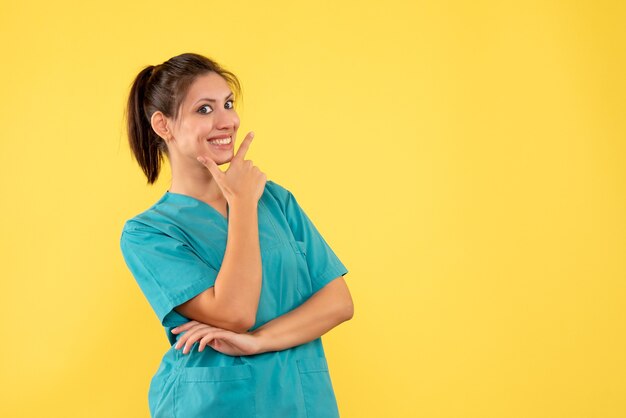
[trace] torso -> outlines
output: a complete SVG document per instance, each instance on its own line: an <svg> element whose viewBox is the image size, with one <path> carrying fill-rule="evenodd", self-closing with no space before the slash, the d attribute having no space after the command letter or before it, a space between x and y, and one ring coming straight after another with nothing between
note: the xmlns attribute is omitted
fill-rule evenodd
<svg viewBox="0 0 626 418"><path fill-rule="evenodd" d="M173 345L179 337L171 333L171 327L185 323L189 320L172 309L165 332L170 346L151 381L148 393L151 416L159 418L198 416L234 416L268 418L280 416L298 418L339 418L338 410L321 338L280 351L272 351L250 356L229 356L207 347L200 353L196 348L184 355ZM310 298L321 281L344 274L346 269L318 238L316 245L309 248L303 235L294 233L290 226L302 219L293 203L287 207L288 195L279 185L269 181L258 205L258 229L262 263L262 285L257 314L253 329L296 308ZM166 251L175 247L197 258L198 272L205 265L215 271L220 271L228 242L227 199L206 201L182 194L165 193L156 204L129 223L128 232L135 234L145 233L147 251ZM179 279L168 281L168 257L152 257L154 271L163 272L158 276L170 288L160 289L149 272L143 272L141 263L132 257L140 273L139 281L158 304L168 304L170 299L166 295L190 297L206 287L202 281L185 277L183 270ZM170 246L160 250L159 236ZM189 281L189 287L180 286L180 281ZM269 392L264 388L281 388ZM187 294L179 293L194 288Z"/></svg>

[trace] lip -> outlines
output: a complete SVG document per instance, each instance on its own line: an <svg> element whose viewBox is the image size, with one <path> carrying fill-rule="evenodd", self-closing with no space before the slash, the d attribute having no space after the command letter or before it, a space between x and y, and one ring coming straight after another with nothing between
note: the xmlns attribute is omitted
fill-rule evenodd
<svg viewBox="0 0 626 418"><path fill-rule="evenodd" d="M217 135L209 138L206 140L221 139L226 139L224 138L232 137L233 134L223 134L221 135Z"/></svg>

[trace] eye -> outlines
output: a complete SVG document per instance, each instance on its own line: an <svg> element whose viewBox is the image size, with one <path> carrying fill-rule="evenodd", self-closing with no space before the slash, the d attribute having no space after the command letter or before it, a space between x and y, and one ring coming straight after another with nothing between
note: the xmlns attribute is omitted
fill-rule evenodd
<svg viewBox="0 0 626 418"><path fill-rule="evenodd" d="M227 104L230 103L230 107L225 107L228 109L232 109L234 106L234 102L233 100L229 100L225 103Z"/></svg>
<svg viewBox="0 0 626 418"><path fill-rule="evenodd" d="M206 114L210 113L210 111L212 111L211 107L208 105L205 105L201 106L198 110L199 113ZM204 112L200 111L204 108L207 108L211 110L208 112Z"/></svg>

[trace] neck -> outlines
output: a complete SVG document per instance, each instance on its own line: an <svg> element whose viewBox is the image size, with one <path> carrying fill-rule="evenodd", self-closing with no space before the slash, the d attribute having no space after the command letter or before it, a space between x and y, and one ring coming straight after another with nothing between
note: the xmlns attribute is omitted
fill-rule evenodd
<svg viewBox="0 0 626 418"><path fill-rule="evenodd" d="M171 164L172 170L172 179L171 184L168 190L170 192L188 195L204 201L216 202L224 199L223 193L207 168L203 166L200 163L187 165L177 164L173 160Z"/></svg>

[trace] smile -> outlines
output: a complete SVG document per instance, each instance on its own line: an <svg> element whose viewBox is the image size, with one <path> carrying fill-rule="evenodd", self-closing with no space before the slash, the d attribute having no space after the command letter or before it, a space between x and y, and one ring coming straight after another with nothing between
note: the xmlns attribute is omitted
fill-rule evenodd
<svg viewBox="0 0 626 418"><path fill-rule="evenodd" d="M207 140L210 144L219 145L223 145L230 144L232 140L232 137L227 137L229 138L219 139L215 139Z"/></svg>

